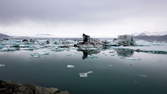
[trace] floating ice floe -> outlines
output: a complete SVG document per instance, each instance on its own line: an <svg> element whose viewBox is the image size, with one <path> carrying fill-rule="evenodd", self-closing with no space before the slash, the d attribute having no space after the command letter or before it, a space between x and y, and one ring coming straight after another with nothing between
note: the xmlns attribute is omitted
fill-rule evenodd
<svg viewBox="0 0 167 94"><path fill-rule="evenodd" d="M51 53L47 52L41 52L38 54L43 55L49 55Z"/></svg>
<svg viewBox="0 0 167 94"><path fill-rule="evenodd" d="M16 51L18 49L14 48L7 47L3 48L2 47L1 51Z"/></svg>
<svg viewBox="0 0 167 94"><path fill-rule="evenodd" d="M93 71L89 71L84 73L79 73L79 76L83 78L88 77L88 75L93 73Z"/></svg>
<svg viewBox="0 0 167 94"><path fill-rule="evenodd" d="M23 50L33 50L37 49L37 48L31 45L20 45L20 49Z"/></svg>
<svg viewBox="0 0 167 94"><path fill-rule="evenodd" d="M40 52L38 53L34 53L30 55L33 57L39 57L45 55L49 55L49 52Z"/></svg>
<svg viewBox="0 0 167 94"><path fill-rule="evenodd" d="M3 67L7 66L4 64L0 64L0 68Z"/></svg>
<svg viewBox="0 0 167 94"><path fill-rule="evenodd" d="M67 68L75 68L75 65L67 65Z"/></svg>
<svg viewBox="0 0 167 94"><path fill-rule="evenodd" d="M31 55L31 56L36 58L40 57L40 54L38 53L34 53L32 54Z"/></svg>
<svg viewBox="0 0 167 94"><path fill-rule="evenodd" d="M130 60L138 61L142 59L141 58L129 57L125 59Z"/></svg>

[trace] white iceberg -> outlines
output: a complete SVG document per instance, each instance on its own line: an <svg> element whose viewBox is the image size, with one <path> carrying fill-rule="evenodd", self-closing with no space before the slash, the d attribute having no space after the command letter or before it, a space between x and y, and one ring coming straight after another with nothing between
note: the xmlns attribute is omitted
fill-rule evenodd
<svg viewBox="0 0 167 94"><path fill-rule="evenodd" d="M75 68L75 65L67 65L67 68Z"/></svg>
<svg viewBox="0 0 167 94"><path fill-rule="evenodd" d="M93 73L93 71L89 71L84 73L79 73L79 76L82 78L88 77L88 75Z"/></svg>

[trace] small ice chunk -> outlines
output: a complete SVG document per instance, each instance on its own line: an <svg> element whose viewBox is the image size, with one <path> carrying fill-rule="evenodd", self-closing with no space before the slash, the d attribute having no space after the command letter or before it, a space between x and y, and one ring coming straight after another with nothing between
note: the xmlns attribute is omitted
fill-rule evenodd
<svg viewBox="0 0 167 94"><path fill-rule="evenodd" d="M93 71L89 71L84 73L79 73L79 76L83 78L88 77L88 73L89 74L93 73Z"/></svg>
<svg viewBox="0 0 167 94"><path fill-rule="evenodd" d="M45 55L49 55L49 52L47 52L43 51L45 52L40 52L31 54L32 57L39 57Z"/></svg>
<svg viewBox="0 0 167 94"><path fill-rule="evenodd" d="M40 54L38 53L34 53L32 54L31 55L31 56L36 58L40 57Z"/></svg>
<svg viewBox="0 0 167 94"><path fill-rule="evenodd" d="M49 55L49 52L40 52L40 55Z"/></svg>
<svg viewBox="0 0 167 94"><path fill-rule="evenodd" d="M7 65L3 64L0 64L0 67L5 67Z"/></svg>
<svg viewBox="0 0 167 94"><path fill-rule="evenodd" d="M130 57L125 59L129 60L142 60L140 58L136 58L135 58Z"/></svg>
<svg viewBox="0 0 167 94"><path fill-rule="evenodd" d="M76 66L74 65L67 65L67 68L74 68Z"/></svg>
<svg viewBox="0 0 167 94"><path fill-rule="evenodd" d="M93 73L93 71L88 71L87 74L89 74Z"/></svg>
<svg viewBox="0 0 167 94"><path fill-rule="evenodd" d="M86 73L79 73L80 77L88 77L88 74Z"/></svg>

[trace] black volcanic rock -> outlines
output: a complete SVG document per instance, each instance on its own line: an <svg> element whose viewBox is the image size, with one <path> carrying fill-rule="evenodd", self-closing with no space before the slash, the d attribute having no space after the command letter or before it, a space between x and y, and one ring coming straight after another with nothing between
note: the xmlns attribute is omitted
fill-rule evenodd
<svg viewBox="0 0 167 94"><path fill-rule="evenodd" d="M1 81L0 79L0 94L70 94L66 91L60 91L59 89L55 88L47 88L34 85L28 84L22 84L13 82Z"/></svg>

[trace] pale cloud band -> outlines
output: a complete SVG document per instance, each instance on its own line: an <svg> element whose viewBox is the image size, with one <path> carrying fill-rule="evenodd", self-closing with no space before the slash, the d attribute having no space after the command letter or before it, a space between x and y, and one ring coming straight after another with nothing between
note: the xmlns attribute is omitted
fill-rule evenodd
<svg viewBox="0 0 167 94"><path fill-rule="evenodd" d="M167 0L1 0L0 3L0 33L4 33L9 35L24 36L49 35L52 37L80 37L82 33L86 33L91 35L95 37L114 37L121 34L133 34L145 32L149 32L149 34L163 34L167 33L167 15L166 11L167 5Z"/></svg>

